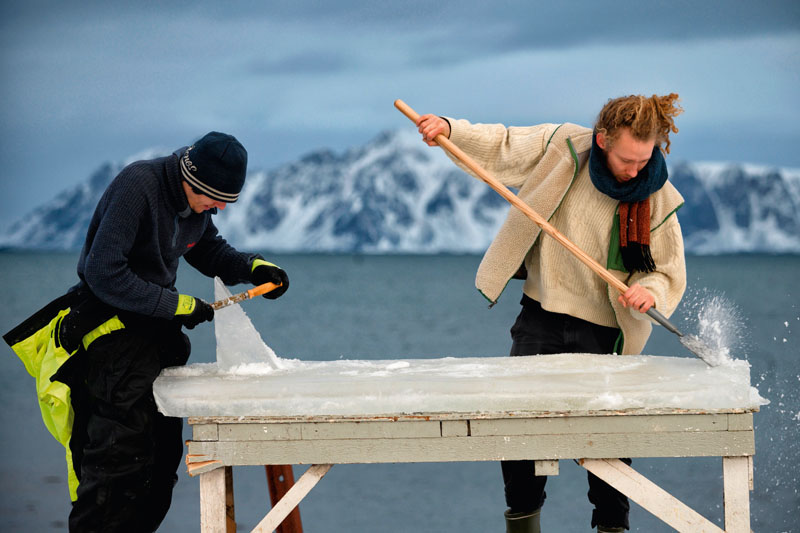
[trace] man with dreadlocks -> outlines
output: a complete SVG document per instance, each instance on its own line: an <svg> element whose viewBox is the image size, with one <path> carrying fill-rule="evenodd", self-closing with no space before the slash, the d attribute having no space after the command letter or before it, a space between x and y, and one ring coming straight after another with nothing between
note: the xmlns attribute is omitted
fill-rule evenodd
<svg viewBox="0 0 800 533"><path fill-rule="evenodd" d="M579 247L630 287L621 296L559 243L541 234L541 229L520 211L513 208L484 256L476 276L476 287L494 305L512 276L523 279L521 310L511 330L511 356L559 353L601 353L640 354L650 334L651 322L644 313L654 306L667 317L675 310L686 287L682 236L676 213L684 199L668 181L664 154L669 152L669 134L678 132L673 119L682 112L676 94L649 97L634 95L609 100L599 113L594 129L567 123L519 127L479 124L427 114L416 122L425 142L433 147L437 134L443 134L506 185L519 189L518 196ZM503 461L501 466L505 485L507 532L538 532L540 511L545 499L545 476L535 476L533 461ZM591 524L601 532L629 530L627 498L589 472L589 499L595 506Z"/></svg>

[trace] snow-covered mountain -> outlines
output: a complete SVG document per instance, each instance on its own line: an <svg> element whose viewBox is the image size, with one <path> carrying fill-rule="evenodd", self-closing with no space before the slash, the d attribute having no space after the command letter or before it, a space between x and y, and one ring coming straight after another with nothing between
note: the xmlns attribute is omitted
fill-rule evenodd
<svg viewBox="0 0 800 533"><path fill-rule="evenodd" d="M282 252L449 253L479 253L484 251L507 214L510 205L488 186L460 171L440 150L424 146L414 131L384 132L367 144L338 154L323 149L273 170L250 172L240 201L217 215L216 222L224 236L237 247ZM699 254L754 252L800 253L800 170L733 164L707 163L676 163L670 168L670 178L687 200L679 213L688 252ZM134 160L166 154L167 150L147 152L120 164L104 163L87 181L34 210L0 236L0 247L12 248L77 250L81 247L94 207L106 186L124 165Z"/></svg>

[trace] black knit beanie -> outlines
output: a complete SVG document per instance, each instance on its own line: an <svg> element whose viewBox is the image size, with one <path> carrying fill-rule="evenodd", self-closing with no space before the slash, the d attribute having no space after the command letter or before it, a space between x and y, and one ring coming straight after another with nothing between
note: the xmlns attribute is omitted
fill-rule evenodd
<svg viewBox="0 0 800 533"><path fill-rule="evenodd" d="M217 132L210 132L185 150L180 159L180 167L183 178L195 191L221 202L232 203L236 201L245 182L247 163L247 152L241 143L233 136Z"/></svg>

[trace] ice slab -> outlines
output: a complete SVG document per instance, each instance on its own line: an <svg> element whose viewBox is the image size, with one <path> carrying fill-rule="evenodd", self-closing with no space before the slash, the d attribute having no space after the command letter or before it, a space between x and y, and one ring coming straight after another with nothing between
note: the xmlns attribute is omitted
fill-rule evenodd
<svg viewBox="0 0 800 533"><path fill-rule="evenodd" d="M563 412L641 409L751 409L767 403L750 384L750 366L745 360L711 368L696 358L581 354L554 354L541 356L383 360L342 360L319 362L281 359L282 368L276 369L265 363L239 365L231 372L222 371L218 364L197 364L164 370L153 386L158 408L166 415L184 417L223 416L360 416L432 413Z"/></svg>
<svg viewBox="0 0 800 533"><path fill-rule="evenodd" d="M750 384L750 365L745 361L729 360L717 367L709 367L699 359L656 356L627 356L584 354L561 354L521 357L448 358L430 359L305 361L280 358L267 346L239 304L216 311L217 362L165 369L154 383L154 396L162 414L183 417L224 416L362 416L437 413L564 412L643 409L692 409L703 410L752 409L767 403ZM219 279L215 279L215 297L220 300L231 295Z"/></svg>

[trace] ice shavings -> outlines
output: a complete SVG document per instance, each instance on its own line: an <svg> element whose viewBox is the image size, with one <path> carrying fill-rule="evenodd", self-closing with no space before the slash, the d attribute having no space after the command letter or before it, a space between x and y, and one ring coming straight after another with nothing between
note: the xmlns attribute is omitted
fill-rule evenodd
<svg viewBox="0 0 800 533"><path fill-rule="evenodd" d="M698 333L683 336L680 340L685 347L713 366L725 365L735 360L731 352L736 349L742 349L745 329L741 314L734 304L721 295L705 291L693 298L688 307L694 312L687 320L694 321Z"/></svg>

